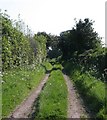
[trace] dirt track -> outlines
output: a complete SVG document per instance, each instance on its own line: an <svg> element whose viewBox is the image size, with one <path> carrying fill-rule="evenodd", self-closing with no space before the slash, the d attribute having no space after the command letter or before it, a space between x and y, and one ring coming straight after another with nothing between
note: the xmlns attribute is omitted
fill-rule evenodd
<svg viewBox="0 0 107 120"><path fill-rule="evenodd" d="M71 81L67 75L63 74L65 80L68 88L68 113L66 114L68 114L67 118L83 118L81 117L89 118L89 116L86 111L85 108L84 104L83 106L83 101L82 100L77 92L77 91L73 85L72 81Z"/></svg>
<svg viewBox="0 0 107 120"><path fill-rule="evenodd" d="M49 75L50 74L46 74L45 78L43 79L37 88L35 88L33 92L30 92L32 93L28 96L29 97L25 99L27 100L25 100L13 111L11 115L9 115L9 118L28 118L29 113L31 112L32 106L36 98L37 98L41 91L44 85L48 79Z"/></svg>
<svg viewBox="0 0 107 120"><path fill-rule="evenodd" d="M67 118L80 118L82 117L89 118L89 116L86 111L85 108L84 104L83 106L83 102L82 100L77 92L77 91L73 85L72 81L71 81L67 75L63 74L65 80L68 88L68 105ZM36 87L32 93L31 91L31 94L14 110L10 116L9 114L9 118L28 118L28 117L32 110L33 103L34 103L36 98L38 98L38 96L40 93L44 85L47 81L49 76L49 74L46 74L45 78L43 79L37 88Z"/></svg>

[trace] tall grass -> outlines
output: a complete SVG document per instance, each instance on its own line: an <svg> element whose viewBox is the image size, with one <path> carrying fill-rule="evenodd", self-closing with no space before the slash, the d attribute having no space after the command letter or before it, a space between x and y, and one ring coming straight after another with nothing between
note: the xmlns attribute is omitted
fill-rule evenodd
<svg viewBox="0 0 107 120"><path fill-rule="evenodd" d="M9 71L5 71L3 74L3 78L2 93L2 117L5 117L9 115L15 107L23 101L33 89L33 88L37 87L40 82L45 74L45 70L41 67L40 66L34 70L26 69L27 68L19 69L14 69Z"/></svg>
<svg viewBox="0 0 107 120"><path fill-rule="evenodd" d="M105 86L103 82L101 80L97 79L91 75L90 75L88 71L80 72L82 71L80 66L78 64L67 62L69 63L65 64L65 69L68 73L71 78L72 82L73 81L82 97L92 116L93 117L97 118L106 119L107 115L106 117L104 111L105 101Z"/></svg>

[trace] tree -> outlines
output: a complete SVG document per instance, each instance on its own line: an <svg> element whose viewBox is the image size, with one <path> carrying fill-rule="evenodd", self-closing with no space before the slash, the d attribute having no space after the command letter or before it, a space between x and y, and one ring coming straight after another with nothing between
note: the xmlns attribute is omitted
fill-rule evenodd
<svg viewBox="0 0 107 120"><path fill-rule="evenodd" d="M76 21L76 23L75 27L72 28L72 30L69 30L61 33L60 36L60 41L59 45L61 50L62 50L63 54L63 58L71 58L71 57L77 50L77 54L80 54L86 51L86 50L95 49L97 47L101 47L101 42L99 36L98 38L98 33L95 32L93 27L92 27L94 22L93 21L88 19L87 17L86 20L85 18L83 22L80 18L79 22Z"/></svg>
<svg viewBox="0 0 107 120"><path fill-rule="evenodd" d="M78 23L76 23L76 28L72 28L75 30L76 39L75 40L77 43L77 50L79 53L83 53L85 51L90 49L94 49L100 45L100 40L98 36L98 33L95 32L93 27L92 26L94 22L93 21L88 19L87 17L86 20L85 18L83 22L81 19L80 19Z"/></svg>
<svg viewBox="0 0 107 120"><path fill-rule="evenodd" d="M14 26L12 20L10 19L9 18L7 14L1 14L2 24L2 59L3 67L3 71L7 69L11 69L15 67L23 67L21 66L27 67L27 65L32 65L34 62L36 58L35 55L36 57L36 50L37 48L36 43L31 35L29 35L29 37L22 32L21 32L22 30L18 28L22 28L23 27L19 24L22 22L16 22L17 26ZM30 32L29 34L31 34Z"/></svg>

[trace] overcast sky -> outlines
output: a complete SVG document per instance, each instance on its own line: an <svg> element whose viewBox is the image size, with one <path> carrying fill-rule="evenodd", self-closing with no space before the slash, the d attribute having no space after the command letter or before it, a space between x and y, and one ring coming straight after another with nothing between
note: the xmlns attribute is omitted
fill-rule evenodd
<svg viewBox="0 0 107 120"><path fill-rule="evenodd" d="M105 34L105 1L107 0L0 0L0 8L3 10L7 10L8 12L8 13L12 19L17 19L19 12L21 16L21 18L25 23L26 24L36 33L39 31L44 31L48 33L51 33L59 36L60 32L65 31L71 29L75 25L74 18L80 19L89 18L95 21L94 27L96 32L102 37L104 42Z"/></svg>

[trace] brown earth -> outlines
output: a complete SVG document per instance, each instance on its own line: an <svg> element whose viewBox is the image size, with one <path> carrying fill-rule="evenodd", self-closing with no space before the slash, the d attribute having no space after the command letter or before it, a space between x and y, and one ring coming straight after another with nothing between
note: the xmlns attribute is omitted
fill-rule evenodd
<svg viewBox="0 0 107 120"><path fill-rule="evenodd" d="M65 80L68 88L68 109L67 118L84 118L82 117L87 118L89 118L89 116L87 112L86 113L86 109L81 98L78 93L72 82L67 75L63 74Z"/></svg>
<svg viewBox="0 0 107 120"><path fill-rule="evenodd" d="M41 91L44 85L47 81L49 76L49 74L46 74L45 78L41 81L38 87L33 90L33 92L31 92L31 94L25 99L27 100L25 100L12 112L9 116L9 118L28 118L28 116L32 110L32 106L36 98L37 98Z"/></svg>
<svg viewBox="0 0 107 120"><path fill-rule="evenodd" d="M72 82L67 75L63 74L63 76L66 82L68 89L68 105L67 118L89 118L89 116L87 112L86 113L86 109L81 98L78 93ZM33 92L31 92L31 94L19 105L9 116L9 118L29 118L30 113L31 114L33 106L35 101L38 97L44 85L47 82L49 75L50 74L46 74L45 78L42 80L38 87L33 90Z"/></svg>

